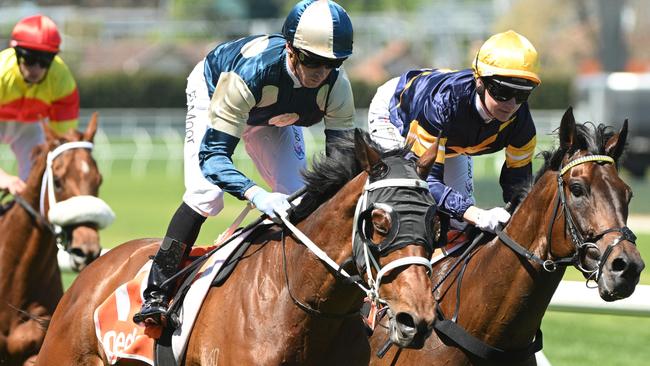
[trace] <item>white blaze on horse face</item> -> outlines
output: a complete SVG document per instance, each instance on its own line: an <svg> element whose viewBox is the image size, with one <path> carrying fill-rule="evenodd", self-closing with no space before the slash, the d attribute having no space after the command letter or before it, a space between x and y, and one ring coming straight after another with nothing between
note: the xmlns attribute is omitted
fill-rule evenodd
<svg viewBox="0 0 650 366"><path fill-rule="evenodd" d="M90 168L88 163L86 161L82 160L80 162L80 170L83 174L87 174L90 172Z"/></svg>

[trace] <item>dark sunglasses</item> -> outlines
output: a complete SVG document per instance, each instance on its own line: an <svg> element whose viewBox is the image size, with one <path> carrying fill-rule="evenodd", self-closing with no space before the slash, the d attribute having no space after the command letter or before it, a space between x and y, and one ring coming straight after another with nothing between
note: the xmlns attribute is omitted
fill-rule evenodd
<svg viewBox="0 0 650 366"><path fill-rule="evenodd" d="M518 89L515 84L511 84L512 86L507 86L505 82L493 79L487 78L483 78L484 83L488 92L492 98L500 102L504 102L508 101L513 98L515 98L516 103L519 104L526 102L532 91L535 87L531 87L521 86L524 88L531 88L529 89Z"/></svg>
<svg viewBox="0 0 650 366"><path fill-rule="evenodd" d="M318 68L322 66L331 69L335 68L339 68L346 59L330 59L308 54L300 50L293 48L293 49L297 56L300 63L304 66L308 68Z"/></svg>
<svg viewBox="0 0 650 366"><path fill-rule="evenodd" d="M23 62L27 66L33 66L37 64L43 68L49 68L51 65L56 54L52 53L31 50L23 49L25 48L16 47L16 53L18 60Z"/></svg>

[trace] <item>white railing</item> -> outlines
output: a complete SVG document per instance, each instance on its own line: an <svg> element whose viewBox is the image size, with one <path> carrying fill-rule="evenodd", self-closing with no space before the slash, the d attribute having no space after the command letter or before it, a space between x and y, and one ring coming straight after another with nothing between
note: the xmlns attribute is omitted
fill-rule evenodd
<svg viewBox="0 0 650 366"><path fill-rule="evenodd" d="M171 176L176 173L183 158L183 146L185 109L99 109L99 129L96 138L95 157L98 161L105 176L110 177L114 161L125 161L130 163L131 175L137 179L143 178L150 163L155 161L165 162L167 175ZM562 111L550 110L552 111L533 111L538 134L539 148L548 148L552 141L547 135L559 125ZM476 157L475 175L498 175L504 160L503 154L495 154ZM322 148L323 142L322 122L305 130L305 138L308 154ZM6 170L14 170L15 160L7 145L0 143L0 167ZM357 109L356 125L362 127L366 122L367 109ZM82 110L80 120L83 127L95 110ZM248 161L244 149L236 149L233 160Z"/></svg>

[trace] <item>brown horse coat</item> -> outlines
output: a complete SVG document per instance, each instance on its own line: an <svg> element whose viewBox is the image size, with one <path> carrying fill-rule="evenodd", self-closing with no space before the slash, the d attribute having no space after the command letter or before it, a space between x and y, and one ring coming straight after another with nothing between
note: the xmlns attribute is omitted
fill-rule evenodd
<svg viewBox="0 0 650 366"><path fill-rule="evenodd" d="M63 292L61 277L57 260L57 248L54 235L44 225L40 225L23 207L16 203L0 220L0 365L21 365L28 360L33 360L43 341L47 324ZM101 176L88 149L74 149L65 152L53 162L54 174L59 185L55 194L58 200L64 200L70 197L82 194L96 196L101 182ZM26 183L27 187L22 198L38 212L39 207L41 180L45 170L47 153L62 143L72 141L92 141L96 130L97 123L95 114L84 133L73 131L62 137L57 135L45 125L46 143L34 149L34 165ZM79 225L71 229L73 246L86 248L78 250L93 250L98 256L100 249L97 228L90 225ZM86 172L81 172L79 166L83 162L87 166Z"/></svg>
<svg viewBox="0 0 650 366"><path fill-rule="evenodd" d="M266 232L256 239L224 285L211 288L196 320L185 355L185 365L335 365L333 358L343 355L348 365L367 365L369 346L359 317L355 317L355 336L365 341L360 350L347 351L349 347L340 335L345 318L335 316L358 311L365 295L357 286L337 280L330 269L303 245L287 234L284 244L278 228ZM93 312L118 286L132 278L150 256L157 250L160 239L139 239L120 245L94 262L82 272L63 298L54 315L38 360L38 365L101 365L107 362L95 336ZM322 201L314 211L296 226L337 263L343 263L352 255L351 236L356 204L363 191L369 173L382 162L378 152L357 135L356 144L348 153L357 157L355 164L364 170L353 170L351 176ZM380 293L395 313L413 322L408 327L424 330L420 340L427 335L433 315L430 279L424 266L412 265L389 272L380 288ZM428 257L427 249L420 245L407 245L379 258L381 265L405 256ZM372 216L372 223L376 228L379 241L391 225L390 216L376 209ZM295 305L292 297L318 311L335 317L315 316ZM427 174L438 148L434 146L426 163L420 162L418 170ZM314 191L327 190L327 183L316 181L312 186ZM307 205L314 196L307 195L303 199ZM429 195L425 188L417 193ZM347 266L346 271L356 271Z"/></svg>
<svg viewBox="0 0 650 366"><path fill-rule="evenodd" d="M479 247L468 262L462 282L459 300L456 295L458 268L435 294L447 319L451 318L459 301L458 323L472 335L492 346L511 351L525 348L533 339L549 303L565 271L563 266L552 272L545 271L540 265L517 255L498 238ZM602 159L580 164L570 169L562 176L567 205L575 220L577 229L585 240L594 238L596 248L589 249L581 265L592 269L597 267L599 258L612 245L611 255L602 262L602 274L597 281L601 297L608 302L631 296L644 265L636 246L617 230L626 226L631 189L618 177L617 166ZM577 251L567 228L565 214L561 211L553 217L558 191L558 170L569 163L584 156L607 155L616 161L622 153L627 133L627 120L619 134L611 134L602 126L592 129L582 125L576 126L570 107L562 119L559 136L560 148L553 154L547 154L546 166L542 168L534 185L514 214L504 231L513 239L542 259L555 259L572 256ZM534 356L520 362L489 361L473 356L434 334L428 338L423 349L415 350L392 348L381 360L374 354L385 342L386 336L380 327L372 337L372 365L535 365ZM433 283L438 283L456 259L448 258L437 271ZM551 245L547 239L547 232L552 221ZM610 229L615 230L599 236Z"/></svg>

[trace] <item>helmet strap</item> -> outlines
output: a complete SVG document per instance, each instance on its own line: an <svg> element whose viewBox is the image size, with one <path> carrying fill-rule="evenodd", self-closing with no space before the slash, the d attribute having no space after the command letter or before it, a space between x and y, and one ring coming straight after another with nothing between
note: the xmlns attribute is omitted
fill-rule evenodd
<svg viewBox="0 0 650 366"><path fill-rule="evenodd" d="M482 80L480 80L480 77L477 77L476 80L476 90L482 103L484 107L486 107L485 98L485 96L486 90Z"/></svg>

